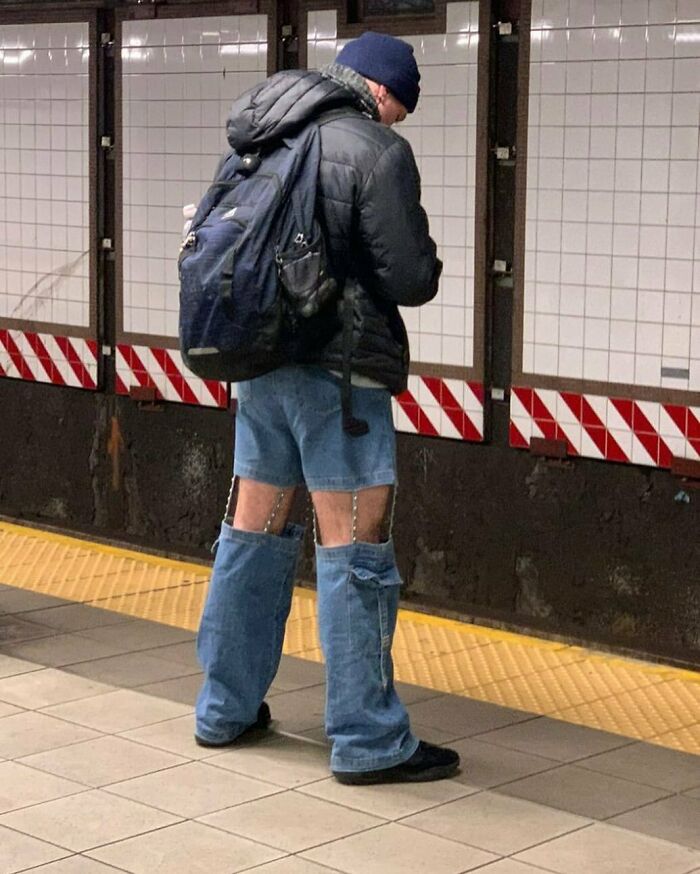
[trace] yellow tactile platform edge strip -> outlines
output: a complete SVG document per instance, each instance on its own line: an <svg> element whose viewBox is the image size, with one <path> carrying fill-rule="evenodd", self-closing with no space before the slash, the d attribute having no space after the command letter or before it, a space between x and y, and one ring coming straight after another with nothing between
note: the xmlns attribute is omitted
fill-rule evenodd
<svg viewBox="0 0 700 874"><path fill-rule="evenodd" d="M619 657L592 650L413 612L401 609L394 644L395 675L398 680L595 728L700 756L700 673ZM0 521L0 583L183 628L196 630L209 576L208 566L163 558ZM322 661L317 630L315 592L296 588L284 644L284 653L313 661Z"/></svg>

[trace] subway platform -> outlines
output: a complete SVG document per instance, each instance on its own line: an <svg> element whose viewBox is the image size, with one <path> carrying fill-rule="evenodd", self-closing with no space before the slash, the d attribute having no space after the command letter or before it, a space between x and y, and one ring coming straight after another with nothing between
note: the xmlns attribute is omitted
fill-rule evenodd
<svg viewBox="0 0 700 874"><path fill-rule="evenodd" d="M700 871L700 674L402 610L395 645L396 676L419 737L456 747L463 759L462 772L453 780L409 786L346 787L329 776L327 743L323 731L324 679L314 617L314 593L297 589L281 667L268 697L274 721L271 731L224 751L198 748L193 741L193 704L200 680L193 642L209 568L0 521L0 872L218 874L252 870L261 874L455 874L477 871L487 874L687 874Z"/></svg>

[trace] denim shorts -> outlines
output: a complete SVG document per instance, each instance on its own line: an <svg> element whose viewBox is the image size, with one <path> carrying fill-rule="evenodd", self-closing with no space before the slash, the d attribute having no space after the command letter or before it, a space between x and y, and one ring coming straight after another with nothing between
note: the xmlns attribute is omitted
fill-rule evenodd
<svg viewBox="0 0 700 874"><path fill-rule="evenodd" d="M342 430L340 378L319 367L287 366L238 385L238 403L235 426L234 475L285 488L305 484L310 491L350 491L373 486L394 484L396 477L396 452L390 393L386 388L352 387L353 415L369 422L369 433L353 438Z"/></svg>

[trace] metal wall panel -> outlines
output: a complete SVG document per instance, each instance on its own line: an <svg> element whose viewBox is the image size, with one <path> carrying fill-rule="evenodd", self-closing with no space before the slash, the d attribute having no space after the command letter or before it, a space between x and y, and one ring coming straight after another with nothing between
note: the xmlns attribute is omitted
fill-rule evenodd
<svg viewBox="0 0 700 874"><path fill-rule="evenodd" d="M527 210L522 368L526 373L619 386L700 391L700 245L697 178L699 153L700 85L700 5L696 2L579 2L535 0L530 45Z"/></svg>
<svg viewBox="0 0 700 874"><path fill-rule="evenodd" d="M155 391L156 396L170 401L226 407L229 393L225 384L197 379L184 366L178 351L179 283L176 260L182 238L183 206L198 203L212 179L217 162L226 149L225 122L232 100L268 75L268 15L229 15L125 21L121 23L118 110L121 116L121 202L122 252L118 267L117 294L117 392L125 394L135 386Z"/></svg>
<svg viewBox="0 0 700 874"><path fill-rule="evenodd" d="M23 23L0 27L0 375L94 389L97 379L97 349L95 341L95 312L90 251L91 209L89 135L91 127L89 22Z"/></svg>
<svg viewBox="0 0 700 874"><path fill-rule="evenodd" d="M518 157L528 156L520 178L527 204L520 218L519 309L514 326L515 369L511 411L511 444L526 447L536 437L560 442L569 455L672 468L675 459L700 460L700 252L698 179L700 102L700 5L694 0L533 0L529 42L525 47L520 68L528 127L523 133Z"/></svg>
<svg viewBox="0 0 700 874"><path fill-rule="evenodd" d="M123 179L123 333L174 340L178 332L178 294L177 255L182 236L182 208L186 204L198 202L213 177L216 162L226 149L225 122L232 100L267 75L267 16L251 15L123 22L121 41L121 83Z"/></svg>

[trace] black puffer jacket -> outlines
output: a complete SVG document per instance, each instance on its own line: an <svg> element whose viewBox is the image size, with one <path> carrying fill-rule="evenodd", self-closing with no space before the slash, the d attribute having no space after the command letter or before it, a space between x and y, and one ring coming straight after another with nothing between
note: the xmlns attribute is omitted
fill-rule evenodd
<svg viewBox="0 0 700 874"><path fill-rule="evenodd" d="M367 115L367 105L358 91L316 71L297 71L278 73L234 103L227 127L229 144L240 154L263 147L267 141L295 133L307 123L335 109L321 127L321 162L319 182L319 219L325 231L332 274L353 298L352 370L386 385L395 394L406 387L409 360L408 339L397 305L416 306L431 300L436 294L441 265L429 233L427 217L420 204L420 179L410 145L398 134ZM325 318L332 321L329 340L302 359L338 371L342 369L342 325L335 305Z"/></svg>

